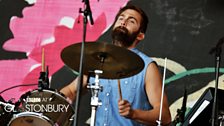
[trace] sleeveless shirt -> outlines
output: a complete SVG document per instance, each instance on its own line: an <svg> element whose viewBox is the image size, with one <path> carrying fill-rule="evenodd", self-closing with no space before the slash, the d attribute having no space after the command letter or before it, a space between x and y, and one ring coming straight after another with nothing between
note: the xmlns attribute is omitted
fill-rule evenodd
<svg viewBox="0 0 224 126"><path fill-rule="evenodd" d="M103 91L99 93L98 97L100 98L99 99L102 103L102 105L97 107L95 125L98 126L144 126L144 125L138 122L124 117L119 114L118 107L119 94L118 91L118 80L116 79L99 79L99 83L103 86ZM132 107L132 109L150 110L152 107L149 102L146 94L145 87L145 80L146 70L148 66L153 60L149 57L135 48L130 50L134 52L142 58L144 62L144 67L142 71L135 75L127 78L120 79L120 83L122 95L123 100L128 100ZM94 78L92 77L91 76L90 81L89 80L90 84L95 82Z"/></svg>

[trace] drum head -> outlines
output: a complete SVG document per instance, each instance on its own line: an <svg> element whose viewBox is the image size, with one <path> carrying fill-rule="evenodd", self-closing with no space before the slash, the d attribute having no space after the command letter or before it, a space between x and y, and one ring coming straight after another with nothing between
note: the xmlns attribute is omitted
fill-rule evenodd
<svg viewBox="0 0 224 126"><path fill-rule="evenodd" d="M15 116L11 121L10 120L9 126L53 126L53 125L47 117L41 115L41 114L30 112L23 112L21 113L20 113L16 115Z"/></svg>

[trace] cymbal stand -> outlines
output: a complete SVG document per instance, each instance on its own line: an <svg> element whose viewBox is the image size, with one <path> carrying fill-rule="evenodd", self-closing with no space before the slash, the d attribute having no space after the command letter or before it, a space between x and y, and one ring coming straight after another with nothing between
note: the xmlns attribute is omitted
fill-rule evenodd
<svg viewBox="0 0 224 126"><path fill-rule="evenodd" d="M95 126L95 122L96 110L98 106L102 105L102 102L99 100L98 95L99 91L102 91L103 87L99 84L99 75L103 73L104 72L100 70L96 70L94 71L95 75L95 83L93 84L88 85L87 88L91 89L91 95L92 93L91 102L91 107L92 105L91 110L92 108L91 113L91 121L90 126Z"/></svg>
<svg viewBox="0 0 224 126"><path fill-rule="evenodd" d="M84 51L84 45L86 44L84 44L86 40L86 32L88 20L87 18L89 15L91 25L93 25L94 22L93 21L92 14L89 2L89 0L82 0L83 3L84 1L85 7L84 11L83 12L81 8L79 9L79 13L83 13L84 14L83 27L83 38L80 55L80 60L79 73L79 77L77 87L76 99L75 108L75 114L74 119L73 126L77 126L78 124L78 117L79 111L80 95L82 90L81 86L83 82L83 67Z"/></svg>

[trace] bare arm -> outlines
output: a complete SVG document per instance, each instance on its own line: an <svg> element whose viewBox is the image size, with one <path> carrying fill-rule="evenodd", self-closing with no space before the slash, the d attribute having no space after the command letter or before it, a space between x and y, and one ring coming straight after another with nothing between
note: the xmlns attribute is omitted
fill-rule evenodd
<svg viewBox="0 0 224 126"><path fill-rule="evenodd" d="M62 93L67 97L73 101L74 99L75 101L77 89L77 85L79 80L79 77L76 78L76 79L71 82L71 83L60 90L61 94ZM85 74L83 77L83 86L82 84L83 89L86 89L87 81L87 77ZM87 90L82 91L84 92Z"/></svg>
<svg viewBox="0 0 224 126"><path fill-rule="evenodd" d="M152 104L153 109L151 110L143 111L145 110L133 110L129 102L124 100L120 101L119 102L119 111L121 115L126 117L137 121L145 124L156 125L156 120L160 119L159 118L160 106L160 102L162 90L162 82L160 74L158 69L155 63L150 63L147 69L145 80L145 87L148 99L149 99L151 106ZM168 100L167 102L167 97L164 93L163 107L162 116L162 125L169 124L171 121L171 117L169 109Z"/></svg>

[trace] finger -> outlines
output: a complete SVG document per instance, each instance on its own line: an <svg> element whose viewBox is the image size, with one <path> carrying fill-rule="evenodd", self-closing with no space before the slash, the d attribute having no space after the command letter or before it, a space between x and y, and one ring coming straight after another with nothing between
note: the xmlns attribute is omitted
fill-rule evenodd
<svg viewBox="0 0 224 126"><path fill-rule="evenodd" d="M127 109L129 110L125 110L120 112L120 115L128 118L131 117L133 112L132 113L132 109Z"/></svg>
<svg viewBox="0 0 224 126"><path fill-rule="evenodd" d="M120 100L118 103L119 110L120 109L122 109L126 107L128 103L128 102L124 100Z"/></svg>
<svg viewBox="0 0 224 126"><path fill-rule="evenodd" d="M123 100L119 99L118 102L118 103L123 104L124 104L125 100Z"/></svg>
<svg viewBox="0 0 224 126"><path fill-rule="evenodd" d="M120 110L119 112L121 116L128 117L130 114L131 113L131 109L129 108L125 108L127 109Z"/></svg>
<svg viewBox="0 0 224 126"><path fill-rule="evenodd" d="M117 107L119 108L119 112L124 113L122 112L129 111L131 109L131 105L127 102L123 103L125 104L121 104Z"/></svg>

